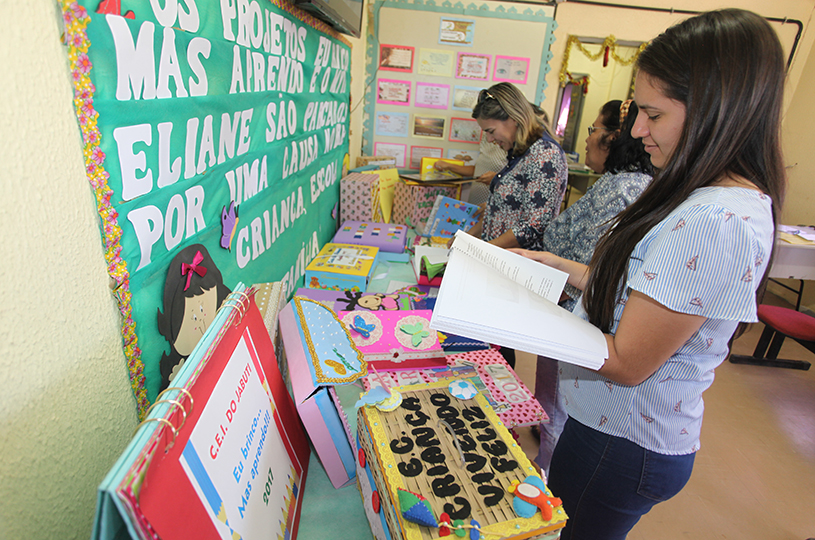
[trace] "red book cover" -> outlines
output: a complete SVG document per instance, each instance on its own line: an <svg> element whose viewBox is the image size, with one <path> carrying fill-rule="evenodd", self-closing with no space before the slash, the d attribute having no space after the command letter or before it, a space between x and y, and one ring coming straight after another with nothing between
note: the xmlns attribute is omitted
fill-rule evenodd
<svg viewBox="0 0 815 540"><path fill-rule="evenodd" d="M192 411L174 417L184 424L177 426L175 438L168 428L150 463L139 493L139 504L146 520L163 540L183 539L236 538L251 540L258 538L296 538L310 451L304 430L278 369L272 344L253 298L244 313L238 309L224 324L221 339L214 342L200 359L186 360L201 362L203 367L190 377L193 381L186 389L192 397Z"/></svg>

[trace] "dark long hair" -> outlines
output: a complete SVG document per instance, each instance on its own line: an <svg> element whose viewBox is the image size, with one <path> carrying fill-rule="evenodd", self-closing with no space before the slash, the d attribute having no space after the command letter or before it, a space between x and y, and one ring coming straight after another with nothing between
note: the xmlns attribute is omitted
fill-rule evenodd
<svg viewBox="0 0 815 540"><path fill-rule="evenodd" d="M686 112L684 125L675 149L665 165L639 199L618 215L616 223L599 242L590 264L591 270L583 301L591 322L605 331L610 330L620 285L627 271L628 259L635 246L648 231L664 219L696 190L729 176L740 176L751 182L771 198L774 223L779 215L785 189L785 177L780 146L780 122L785 74L782 48L776 34L765 20L754 13L737 9L727 9L701 14L675 25L653 40L638 58L638 69L668 97L684 104ZM758 300L763 293L767 277L765 272L757 291Z"/></svg>
<svg viewBox="0 0 815 540"><path fill-rule="evenodd" d="M224 284L222 276L207 250L202 244L192 244L179 251L170 262L167 273L163 295L163 302L164 312L157 308L157 317L158 331L170 343L170 353L163 353L159 363L162 380L160 390L166 388L170 382L169 377L174 366L185 357L177 351L174 344L179 334L184 317L185 302L187 298L196 297L215 286L217 295L216 305L220 306L231 290ZM184 263L192 263L197 253L201 253L202 259L199 265L207 270L204 276L191 272L188 289L184 290L187 280L181 276Z"/></svg>
<svg viewBox="0 0 815 540"><path fill-rule="evenodd" d="M541 137L546 129L545 125L537 115L533 106L516 86L506 82L501 82L481 91L472 113L473 119L485 119L503 121L511 119L517 124L517 128L513 155L521 155L535 142Z"/></svg>
<svg viewBox="0 0 815 540"><path fill-rule="evenodd" d="M628 172L640 172L653 176L653 169L649 155L645 150L641 139L634 138L631 133L638 113L638 106L632 101L628 106L628 110L621 123L620 112L623 102L619 100L612 100L602 107L600 113L601 121L606 129L600 142L609 150L604 166L605 170L613 173Z"/></svg>

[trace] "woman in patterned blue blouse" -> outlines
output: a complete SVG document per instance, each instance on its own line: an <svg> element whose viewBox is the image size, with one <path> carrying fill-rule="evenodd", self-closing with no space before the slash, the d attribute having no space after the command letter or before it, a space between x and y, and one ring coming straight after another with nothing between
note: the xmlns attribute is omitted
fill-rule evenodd
<svg viewBox="0 0 815 540"><path fill-rule="evenodd" d="M652 41L639 57L634 99L640 109L631 134L641 138L658 174L639 198L619 214L598 244L588 267L547 253L523 252L531 258L567 271L570 283L585 293L575 312L605 332L610 356L597 372L563 363L560 387L569 416L552 457L549 487L562 499L569 518L561 539L621 539L654 504L672 498L688 482L699 443L704 405L701 394L713 381L715 368L727 357L729 340L743 323L756 322L757 304L764 289L785 187L785 177L780 144L780 124L785 74L784 56L777 35L763 18L745 10L727 9L695 16L672 27Z"/></svg>
<svg viewBox="0 0 815 540"><path fill-rule="evenodd" d="M507 165L493 177L482 221L467 232L499 247L538 249L545 227L558 215L567 184L568 170L565 153L548 132L548 127L536 116L534 108L519 89L510 83L501 82L481 92L472 113L488 141L499 145L508 155Z"/></svg>
<svg viewBox="0 0 815 540"><path fill-rule="evenodd" d="M631 130L638 113L637 105L631 101L611 100L604 105L589 131L585 156L586 165L602 176L589 188L585 194L556 218L544 231L543 249L565 259L588 264L600 237L607 229L615 216L638 198L651 181L653 172L649 156L645 151L642 141L631 136ZM567 417L559 390L559 363L551 358L538 357L536 372L535 396L549 416L549 423L540 425L540 443L537 461L543 471L548 474L552 453ZM571 311L583 292L567 284L560 304Z"/></svg>

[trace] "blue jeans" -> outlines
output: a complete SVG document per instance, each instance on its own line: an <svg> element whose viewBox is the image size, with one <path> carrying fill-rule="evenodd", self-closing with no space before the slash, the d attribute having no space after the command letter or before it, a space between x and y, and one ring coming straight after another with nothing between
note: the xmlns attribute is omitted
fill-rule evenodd
<svg viewBox="0 0 815 540"><path fill-rule="evenodd" d="M539 424L540 438L539 452L536 461L548 478L553 452L568 416L564 406L561 394L559 390L559 361L546 357L538 356L537 360L535 386L535 397L549 417L549 424Z"/></svg>
<svg viewBox="0 0 815 540"><path fill-rule="evenodd" d="M673 497L685 486L691 475L695 454L681 455L666 455L647 450L626 439L604 434L569 418L566 423L554 452L548 485L555 496L561 498L569 519L561 535L561 540L623 540L639 519L657 503Z"/></svg>

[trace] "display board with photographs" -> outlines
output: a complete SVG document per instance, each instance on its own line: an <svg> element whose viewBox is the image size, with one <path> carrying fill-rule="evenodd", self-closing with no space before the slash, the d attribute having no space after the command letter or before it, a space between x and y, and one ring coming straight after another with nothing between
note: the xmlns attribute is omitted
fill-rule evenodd
<svg viewBox="0 0 815 540"><path fill-rule="evenodd" d="M514 3L490 2L482 5L472 4L463 9L412 0L373 0L374 26L382 40L367 58L362 151L363 155L392 155L397 158L398 167L415 168L423 157L463 157L462 161L475 163L482 134L479 124L470 116L481 91L503 80L517 85L530 101L539 104L543 101L550 46L554 39L554 10L550 5L519 13ZM541 36L539 43L529 43L529 35Z"/></svg>

